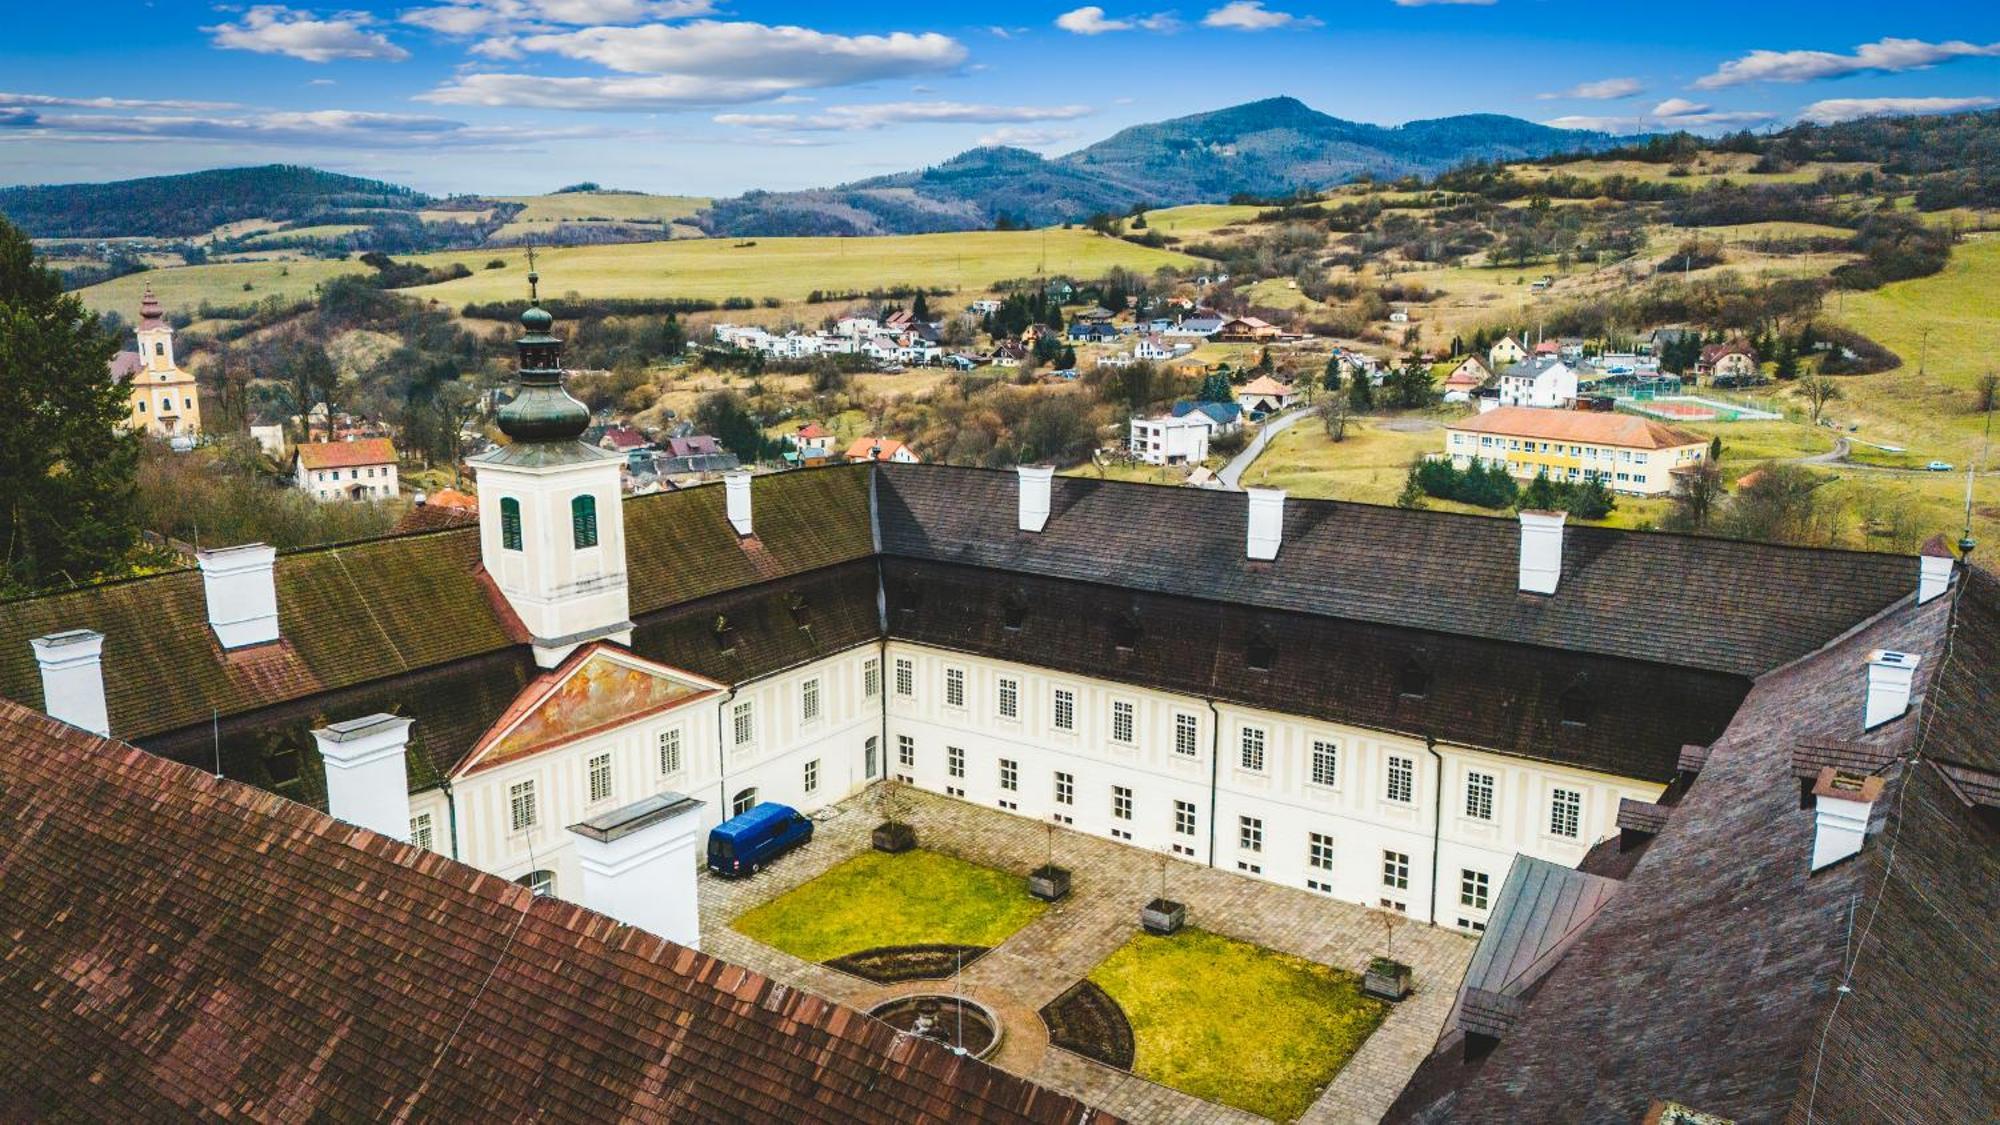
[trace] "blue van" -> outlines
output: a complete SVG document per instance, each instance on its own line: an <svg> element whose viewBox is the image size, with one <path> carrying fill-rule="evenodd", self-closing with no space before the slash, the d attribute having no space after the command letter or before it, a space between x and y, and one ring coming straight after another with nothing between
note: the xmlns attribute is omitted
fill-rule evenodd
<svg viewBox="0 0 2000 1125"><path fill-rule="evenodd" d="M716 874L728 878L748 876L760 870L772 859L811 840L814 828L812 821L789 806L775 803L760 803L712 829L708 841L708 868Z"/></svg>

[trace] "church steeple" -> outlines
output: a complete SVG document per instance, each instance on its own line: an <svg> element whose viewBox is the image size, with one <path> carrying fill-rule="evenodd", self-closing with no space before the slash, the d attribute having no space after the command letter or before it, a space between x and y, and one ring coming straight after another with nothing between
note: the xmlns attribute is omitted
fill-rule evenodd
<svg viewBox="0 0 2000 1125"><path fill-rule="evenodd" d="M523 334L517 341L518 391L514 399L498 411L497 420L500 430L516 443L574 443L590 425L589 409L565 390L562 362L562 339L553 333L553 317L539 305L538 288L539 275L534 269L530 250L530 305L520 317Z"/></svg>

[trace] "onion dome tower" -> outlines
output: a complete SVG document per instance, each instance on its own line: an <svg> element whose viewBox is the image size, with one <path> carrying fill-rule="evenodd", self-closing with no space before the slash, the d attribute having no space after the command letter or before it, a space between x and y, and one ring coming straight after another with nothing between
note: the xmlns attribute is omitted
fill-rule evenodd
<svg viewBox="0 0 2000 1125"><path fill-rule="evenodd" d="M521 317L516 395L497 411L496 422L510 443L470 459L478 480L482 565L530 633L539 665L553 668L581 645L601 638L629 644L633 625L629 618L621 497L622 457L581 440L592 419L588 408L565 390L561 338L554 333L554 317L542 307L530 251L530 304Z"/></svg>

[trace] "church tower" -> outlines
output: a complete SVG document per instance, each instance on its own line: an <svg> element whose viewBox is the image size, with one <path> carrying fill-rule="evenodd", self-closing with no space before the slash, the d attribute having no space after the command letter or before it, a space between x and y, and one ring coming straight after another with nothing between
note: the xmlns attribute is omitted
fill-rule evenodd
<svg viewBox="0 0 2000 1125"><path fill-rule="evenodd" d="M167 437L191 437L201 431L199 397L194 376L178 368L173 347L173 328L166 322L161 304L148 286L144 292L136 334L137 352L123 352L113 360L113 374L127 381L131 412L130 425Z"/></svg>
<svg viewBox="0 0 2000 1125"><path fill-rule="evenodd" d="M498 412L497 422L511 443L471 459L477 478L483 566L532 635L537 664L554 668L582 643L605 638L629 645L634 626L629 617L620 481L622 457L579 440L591 420L587 408L565 390L561 339L552 334L553 317L538 304L538 275L530 268L531 305L521 316L523 334L518 341L518 394Z"/></svg>

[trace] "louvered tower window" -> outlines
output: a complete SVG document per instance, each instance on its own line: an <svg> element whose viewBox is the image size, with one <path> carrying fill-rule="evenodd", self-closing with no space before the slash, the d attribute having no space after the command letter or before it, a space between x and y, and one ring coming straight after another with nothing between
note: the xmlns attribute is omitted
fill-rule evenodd
<svg viewBox="0 0 2000 1125"><path fill-rule="evenodd" d="M523 549L521 513L519 501L511 497L501 498L500 504L502 543L504 549L518 551Z"/></svg>
<svg viewBox="0 0 2000 1125"><path fill-rule="evenodd" d="M574 547L578 549L595 547L598 543L598 529L595 497L590 495L581 495L574 498L571 503Z"/></svg>

